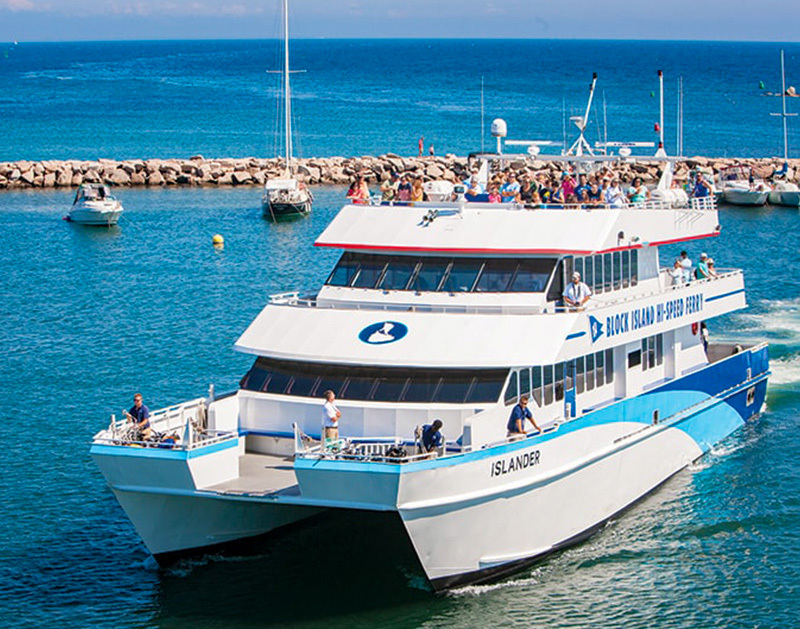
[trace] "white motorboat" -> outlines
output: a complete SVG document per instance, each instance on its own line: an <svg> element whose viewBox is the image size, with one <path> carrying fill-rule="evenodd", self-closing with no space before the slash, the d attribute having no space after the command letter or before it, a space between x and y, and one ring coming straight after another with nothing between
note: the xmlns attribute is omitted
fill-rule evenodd
<svg viewBox="0 0 800 629"><path fill-rule="evenodd" d="M767 202L771 188L763 179L757 178L749 166L730 166L720 170L718 177L718 185L722 194L722 202L727 204L743 206L764 206Z"/></svg>
<svg viewBox="0 0 800 629"><path fill-rule="evenodd" d="M795 183L780 181L774 184L774 188L769 194L768 200L771 205L775 205L793 207L800 207L800 188Z"/></svg>
<svg viewBox="0 0 800 629"><path fill-rule="evenodd" d="M153 413L153 431L169 438L143 440L116 418L94 437L90 453L148 549L160 561L283 528L328 510L358 510L365 522L373 513L394 514L414 547L420 567L434 590L499 578L586 537L690 464L761 411L770 371L766 344L704 343L701 324L746 307L743 273L739 269L720 270L716 276L676 286L659 259L662 244L670 256L680 242L719 236L719 216L710 196L675 208L670 201L647 201L634 208L532 209L513 203L434 202L409 205L346 205L314 244L343 252L328 278L315 295L276 294L236 342L235 349L254 359L238 390L218 398L213 394ZM525 394L541 431L507 436L508 415ZM322 437L322 394L334 390L341 417L339 438ZM564 308L561 297L576 270L594 293L583 309ZM442 444L428 451L420 441L418 428L436 419L444 423ZM392 558L400 541L387 539L383 559ZM358 543L359 529L337 543Z"/></svg>
<svg viewBox="0 0 800 629"><path fill-rule="evenodd" d="M71 210L65 218L71 222L87 225L104 226L115 225L124 210L119 200L111 194L108 186L101 184L83 184L78 188Z"/></svg>
<svg viewBox="0 0 800 629"><path fill-rule="evenodd" d="M782 169L772 174L774 179L787 177L789 171L788 130L787 126L788 118L797 116L797 114L787 112L786 105L786 97L784 51L781 50L782 97L782 112L771 115L782 117L783 127L784 154L783 157L784 161ZM800 207L800 188L794 183L784 180L779 179L774 185L774 189L769 195L769 203L772 205L795 207Z"/></svg>
<svg viewBox="0 0 800 629"><path fill-rule="evenodd" d="M284 141L286 165L282 178L268 180L265 184L261 202L263 216L275 222L282 220L297 218L308 215L312 209L313 195L303 181L299 180L295 173L293 155L291 99L289 56L288 7L288 0L283 0L284 28L284 67L283 72L284 90Z"/></svg>

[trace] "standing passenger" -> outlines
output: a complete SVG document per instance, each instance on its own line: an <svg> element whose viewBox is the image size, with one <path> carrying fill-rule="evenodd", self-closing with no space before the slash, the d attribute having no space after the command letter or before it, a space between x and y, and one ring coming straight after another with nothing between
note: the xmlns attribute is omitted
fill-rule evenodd
<svg viewBox="0 0 800 629"><path fill-rule="evenodd" d="M683 270L684 280L685 283L689 283L692 279L693 262L688 256L687 252L685 251L681 251L679 259Z"/></svg>
<svg viewBox="0 0 800 629"><path fill-rule="evenodd" d="M326 390L323 394L326 400L323 406L323 445L329 440L336 441L339 437L339 420L341 417L341 413L335 404L335 393L331 390Z"/></svg>
<svg viewBox="0 0 800 629"><path fill-rule="evenodd" d="M592 292L588 285L581 281L581 276L579 272L572 273L572 282L566 288L563 293L563 298L566 305L572 309L582 309L585 303L590 299Z"/></svg>

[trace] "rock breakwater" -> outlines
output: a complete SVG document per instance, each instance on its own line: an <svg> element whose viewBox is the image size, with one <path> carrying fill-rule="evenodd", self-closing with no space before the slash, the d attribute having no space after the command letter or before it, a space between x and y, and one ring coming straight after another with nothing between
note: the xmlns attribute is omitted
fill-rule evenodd
<svg viewBox="0 0 800 629"><path fill-rule="evenodd" d="M186 159L109 160L101 159L95 161L63 160L0 162L0 189L75 187L83 183L102 183L119 187L142 186L259 186L270 178L280 177L285 164L282 159L244 158L207 159L199 155ZM442 179L462 180L467 177L470 166L467 158L450 154L439 157L403 157L392 153L378 156L310 158L297 160L297 170L309 184L347 184L358 172L374 183L387 179L391 172L407 173L425 180ZM759 177L768 177L784 163L779 159L748 159L691 157L677 163L675 176L679 180L686 179L691 169L697 168L710 175L731 164L751 166ZM562 167L558 162L538 160L521 155L518 160L508 161L506 166L520 173L560 175ZM646 182L654 183L660 174L657 163L635 163L619 162L612 166L624 181L638 175ZM789 160L788 180L795 181L800 170L800 160Z"/></svg>

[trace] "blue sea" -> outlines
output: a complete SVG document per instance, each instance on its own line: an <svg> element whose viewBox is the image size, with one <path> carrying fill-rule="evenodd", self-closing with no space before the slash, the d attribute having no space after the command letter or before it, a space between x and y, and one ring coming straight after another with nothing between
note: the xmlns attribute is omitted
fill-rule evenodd
<svg viewBox="0 0 800 629"><path fill-rule="evenodd" d="M140 390L152 408L204 394L211 382L221 392L235 387L251 360L232 351L232 344L274 292L313 288L324 279L337 253L313 248L313 241L338 211L345 191L322 186L309 219L275 226L260 219L258 189L120 189L127 213L117 229L89 229L60 220L72 199L69 190L0 192L0 471L0 627L348 627L623 627L630 628L795 627L800 619L800 287L797 210L724 208L720 238L690 243L692 258L707 250L721 266L745 269L750 308L709 324L714 339L769 342L773 371L765 412L588 541L498 584L465 588L433 597L394 522L375 517L364 535L360 514L346 514L227 555L203 555L160 570L146 551L87 454L91 437ZM687 145L699 153L773 155L779 136L775 120L765 115L780 102L758 94L758 77L776 76L777 45L510 42L389 42L297 42L298 90L298 122L310 154L412 153L419 133L435 138L440 149L466 152L479 142L480 72L486 75L487 110L541 137L560 133L563 97L581 106L592 70L604 79L610 124L628 139L652 132L655 67L685 76ZM267 42L158 43L19 45L0 61L3 158L270 155L265 147L270 107ZM689 123L689 94L707 104L691 112L704 122ZM210 246L215 232L226 236L223 251ZM498 71L519 82L497 81ZM735 107L722 94L747 104Z"/></svg>
<svg viewBox="0 0 800 629"><path fill-rule="evenodd" d="M293 40L291 66L303 72L292 75L299 156L353 156L384 153L416 154L420 135L440 154L451 152L463 155L492 145L487 126L495 116L507 119L510 138L563 141L565 117L584 114L593 71L598 74L597 90L587 132L588 140L657 141L654 125L659 119L658 69L665 73L665 136L668 153L676 153L678 79L683 76L684 148L685 155L769 157L783 155L782 121L768 114L780 111L780 100L765 93L781 93L780 49L785 49L787 84L800 87L800 44L670 42L514 40ZM279 75L267 73L281 67L279 41L28 43L0 45L0 160L186 157L200 153L207 157L274 156L277 150ZM800 123L790 119L790 145L800 152ZM800 99L789 99L789 111L800 112ZM484 87L484 127L481 123L481 83ZM574 129L567 121L568 141Z"/></svg>

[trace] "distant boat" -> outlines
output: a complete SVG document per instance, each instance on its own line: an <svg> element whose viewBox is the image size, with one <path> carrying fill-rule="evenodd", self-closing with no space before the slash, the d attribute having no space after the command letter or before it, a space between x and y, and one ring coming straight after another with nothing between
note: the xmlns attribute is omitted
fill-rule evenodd
<svg viewBox="0 0 800 629"><path fill-rule="evenodd" d="M768 184L761 179L756 179L751 168L744 166L731 166L720 170L718 183L722 193L722 201L727 204L743 206L762 206L766 204L770 190Z"/></svg>
<svg viewBox="0 0 800 629"><path fill-rule="evenodd" d="M306 216L312 209L313 196L305 183L295 176L292 149L291 104L289 57L288 10L288 0L283 0L284 26L284 120L286 169L282 177L275 179L268 180L265 185L262 197L262 213L265 218L276 221Z"/></svg>
<svg viewBox="0 0 800 629"><path fill-rule="evenodd" d="M114 197L106 185L98 184L85 184L80 186L77 192L71 209L66 217L68 221L84 225L109 226L117 224L120 216L124 210L119 200Z"/></svg>

